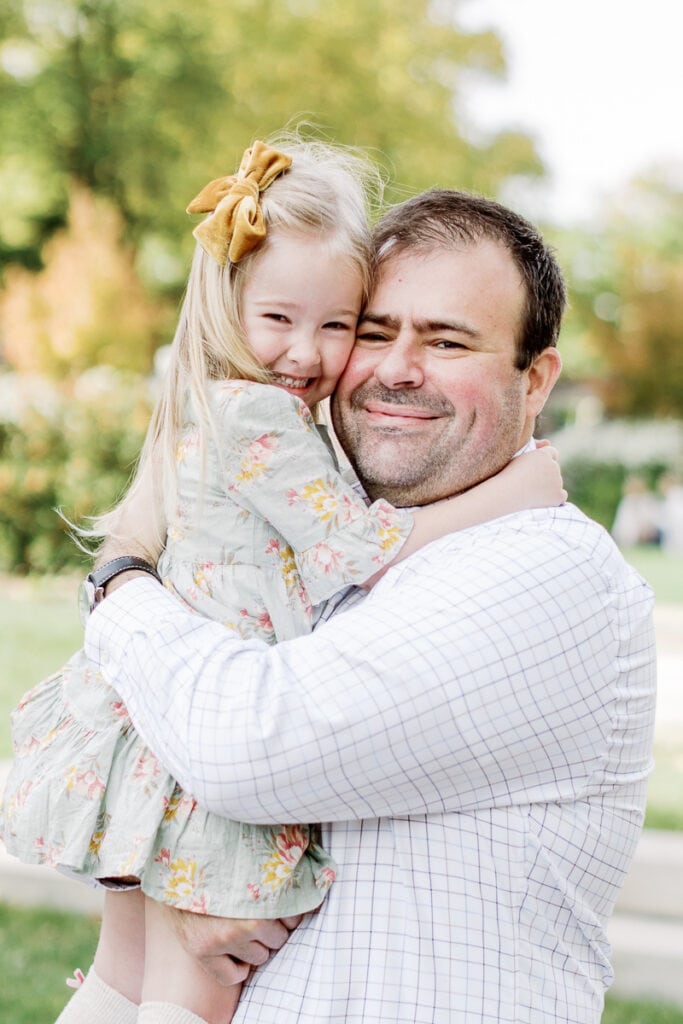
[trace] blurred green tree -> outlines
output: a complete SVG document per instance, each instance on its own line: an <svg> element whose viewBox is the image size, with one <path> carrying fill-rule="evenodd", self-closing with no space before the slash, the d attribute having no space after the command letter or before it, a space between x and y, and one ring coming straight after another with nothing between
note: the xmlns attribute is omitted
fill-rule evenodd
<svg viewBox="0 0 683 1024"><path fill-rule="evenodd" d="M583 368L595 373L595 385L609 415L683 417L683 199L679 167L665 167L633 182L611 205L604 227L593 235L576 236L562 244L571 281L572 309L568 332L584 354Z"/></svg>
<svg viewBox="0 0 683 1024"><path fill-rule="evenodd" d="M128 236L140 251L141 266L157 285L178 287L190 246L183 208L204 181L232 168L248 141L278 129L298 116L308 117L338 141L375 150L396 183L390 199L435 184L477 189L492 194L508 175L538 174L542 169L531 142L523 134L503 133L475 145L464 133L459 99L467 73L505 73L500 41L490 32L469 34L457 29L458 0L230 0L204 0L198 6L172 0L6 0L0 20L0 182L5 198L0 215L0 260L38 267L42 243L66 217L68 193L74 181L111 200L123 216Z"/></svg>

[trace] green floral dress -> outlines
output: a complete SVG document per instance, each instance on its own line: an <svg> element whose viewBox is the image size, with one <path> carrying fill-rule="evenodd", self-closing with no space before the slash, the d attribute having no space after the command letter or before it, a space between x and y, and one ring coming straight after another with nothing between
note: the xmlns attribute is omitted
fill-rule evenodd
<svg viewBox="0 0 683 1024"><path fill-rule="evenodd" d="M233 822L202 810L176 783L136 733L120 698L79 650L63 669L27 693L13 714L14 761L0 815L6 848L25 862L50 864L91 879L139 878L144 893L180 909L222 916L274 918L308 911L319 905L335 876L335 864L317 842L317 826L305 824L255 825ZM310 631L322 602L347 585L361 582L395 557L412 526L411 516L379 500L368 508L341 476L304 403L278 388L244 381L213 382L209 390L216 429L202 463L197 422L191 410L177 447L178 500L159 567L164 583L198 613L230 627L243 637L275 643Z"/></svg>

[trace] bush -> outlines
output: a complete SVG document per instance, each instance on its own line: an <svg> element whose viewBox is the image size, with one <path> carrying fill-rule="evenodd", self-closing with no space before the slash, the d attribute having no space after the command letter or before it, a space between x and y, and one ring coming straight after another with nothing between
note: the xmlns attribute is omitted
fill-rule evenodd
<svg viewBox="0 0 683 1024"><path fill-rule="evenodd" d="M622 496L626 478L635 472L643 477L650 489L655 490L662 473L678 469L683 459L683 424L670 420L640 422L615 420L584 427L573 425L564 428L550 437L560 454L564 482L571 502L608 529L612 527L617 507Z"/></svg>
<svg viewBox="0 0 683 1024"><path fill-rule="evenodd" d="M150 385L147 379L105 367L86 372L74 382L55 384L41 377L7 373L0 376L0 570L49 572L84 564L87 559L71 539L68 525L56 511L60 510L74 523L111 508L124 491L143 441L151 409Z"/></svg>
<svg viewBox="0 0 683 1024"><path fill-rule="evenodd" d="M167 331L169 311L165 302L148 293L137 274L134 251L123 242L124 224L111 204L80 186L71 189L67 226L55 234L42 250L43 269L36 273L17 266L8 268L0 296L0 334L5 362L19 372L42 373L61 381L89 368L107 365L143 373L150 371L155 351Z"/></svg>
<svg viewBox="0 0 683 1024"><path fill-rule="evenodd" d="M624 483L632 471L623 464L614 462L592 461L585 459L570 459L562 462L563 480L571 502L576 505L591 518L602 524L606 529L610 530L614 522L616 511L624 490ZM649 463L639 467L639 471L651 489L655 490L659 478L667 467L661 463Z"/></svg>

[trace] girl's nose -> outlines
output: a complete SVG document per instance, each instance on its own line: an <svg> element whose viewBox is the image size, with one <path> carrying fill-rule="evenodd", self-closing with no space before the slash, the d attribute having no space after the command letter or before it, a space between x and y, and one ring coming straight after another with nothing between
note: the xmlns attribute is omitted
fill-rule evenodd
<svg viewBox="0 0 683 1024"><path fill-rule="evenodd" d="M287 351L287 356L290 361L302 369L309 370L320 366L321 359L319 345L315 335L305 330L301 330L296 332L292 338L291 343Z"/></svg>

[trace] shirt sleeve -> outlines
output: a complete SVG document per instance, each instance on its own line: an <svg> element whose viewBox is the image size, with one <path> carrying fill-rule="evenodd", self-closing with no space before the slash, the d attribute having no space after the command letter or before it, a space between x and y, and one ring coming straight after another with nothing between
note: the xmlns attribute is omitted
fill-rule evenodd
<svg viewBox="0 0 683 1024"><path fill-rule="evenodd" d="M396 557L413 526L412 515L380 499L368 506L340 474L326 445L316 432L310 412L303 402L278 388L247 383L239 393L226 392L226 399L218 404L221 433L233 455L226 463L230 496L237 504L268 521L292 548L296 564L311 601L318 604L349 584L361 584Z"/></svg>
<svg viewBox="0 0 683 1024"><path fill-rule="evenodd" d="M134 580L110 596L93 612L86 630L86 649L121 693L142 736L181 783L204 807L236 820L259 822L333 820L438 813L572 799L604 784L611 744L620 745L613 722L652 715L654 665L650 590L633 572L618 597L593 558L527 513L525 529L502 526L488 532L486 544L467 544L471 531L435 542L390 571L364 600L307 636L270 648L258 641L240 641L219 625L190 614L150 580ZM627 678L623 636L631 635ZM629 770L644 777L650 768L640 762Z"/></svg>

